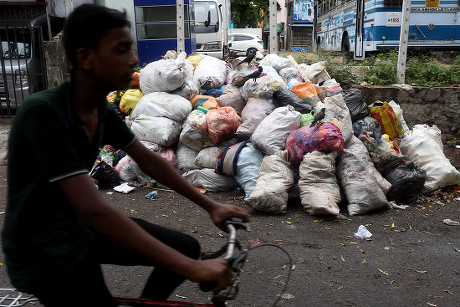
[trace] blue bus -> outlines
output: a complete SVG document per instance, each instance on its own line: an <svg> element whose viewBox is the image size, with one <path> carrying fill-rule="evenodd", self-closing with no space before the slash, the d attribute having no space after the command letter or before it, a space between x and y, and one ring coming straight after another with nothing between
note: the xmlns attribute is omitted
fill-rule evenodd
<svg viewBox="0 0 460 307"><path fill-rule="evenodd" d="M347 53L353 53L355 58L364 58L366 52L376 51L388 48L395 48L399 46L401 20L402 16L402 0L319 0L317 12L317 34L316 41L319 48L330 51L341 51ZM456 50L460 49L460 9L458 0L411 0L410 24L409 29L408 48L421 47L433 49Z"/></svg>
<svg viewBox="0 0 460 307"><path fill-rule="evenodd" d="M134 7L136 32L139 63L141 67L153 61L159 60L168 50L177 50L176 0L134 0ZM196 40L194 28L195 19L194 16L194 0L184 0L184 21L185 43L185 53L191 54L196 52Z"/></svg>

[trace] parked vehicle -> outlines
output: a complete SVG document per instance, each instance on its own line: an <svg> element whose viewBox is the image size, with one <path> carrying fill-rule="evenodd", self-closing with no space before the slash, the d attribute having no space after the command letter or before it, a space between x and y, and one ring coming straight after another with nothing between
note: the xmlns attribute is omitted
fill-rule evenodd
<svg viewBox="0 0 460 307"><path fill-rule="evenodd" d="M33 9L25 9L21 6L12 8L2 6L2 15L0 19L0 104L2 110L6 109L9 110L18 108L24 99L33 93L45 89L47 86L46 69L43 48L43 41L49 39L47 19L45 10ZM64 22L64 18L50 18L50 24L53 36L62 29ZM22 12L21 18L18 20L14 14L9 15L6 13L9 9L17 14L18 10Z"/></svg>
<svg viewBox="0 0 460 307"><path fill-rule="evenodd" d="M228 36L230 25L230 0L195 0L194 3L195 27L196 41L196 49L198 53L213 56L222 59L226 57L230 51L229 48Z"/></svg>
<svg viewBox="0 0 460 307"><path fill-rule="evenodd" d="M263 47L263 43L262 39L258 36L253 34L245 33L233 33L229 35L230 51L236 53L236 55L246 55L250 49L256 49L256 51L263 52L264 48Z"/></svg>
<svg viewBox="0 0 460 307"><path fill-rule="evenodd" d="M399 46L402 11L402 0L369 1L361 0L344 1L332 0L320 2L318 7L317 30L317 43L320 48L330 51L340 51L353 54L355 58L360 59L365 58L365 53L390 48L395 48ZM410 19L408 38L408 48L428 48L433 49L456 50L460 49L460 25L458 21L459 9L458 1L443 0L423 1L411 0Z"/></svg>

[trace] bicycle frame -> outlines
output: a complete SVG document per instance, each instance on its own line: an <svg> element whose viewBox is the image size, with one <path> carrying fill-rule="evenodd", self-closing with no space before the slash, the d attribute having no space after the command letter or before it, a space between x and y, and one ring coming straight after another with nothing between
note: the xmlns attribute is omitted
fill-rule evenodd
<svg viewBox="0 0 460 307"><path fill-rule="evenodd" d="M152 306L175 307L209 307L213 306L218 307L225 306L227 300L231 300L235 298L238 291L238 281L235 277L233 283L224 291L217 293L213 293L211 303L198 303L190 302L168 301L157 301L146 299L137 299L121 297L114 297L117 304L129 306ZM227 229L229 233L229 237L227 242L227 246L224 258L228 261L232 269L237 277L246 258L248 250L242 250L238 255L234 256L235 247L239 247L236 235L236 228L243 228L248 231L250 230L249 225L241 222L236 222L230 219L229 219L222 222L222 223ZM206 283L199 284L203 291L210 291L212 284L204 282ZM203 289L207 287L211 287L206 290Z"/></svg>

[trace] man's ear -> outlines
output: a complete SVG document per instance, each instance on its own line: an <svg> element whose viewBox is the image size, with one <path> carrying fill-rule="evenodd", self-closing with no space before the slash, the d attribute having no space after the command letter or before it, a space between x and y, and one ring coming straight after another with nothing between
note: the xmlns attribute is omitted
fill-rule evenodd
<svg viewBox="0 0 460 307"><path fill-rule="evenodd" d="M76 59L79 67L84 70L92 70L93 68L93 62L94 56L93 58L94 53L91 49L87 48L78 48L76 52Z"/></svg>

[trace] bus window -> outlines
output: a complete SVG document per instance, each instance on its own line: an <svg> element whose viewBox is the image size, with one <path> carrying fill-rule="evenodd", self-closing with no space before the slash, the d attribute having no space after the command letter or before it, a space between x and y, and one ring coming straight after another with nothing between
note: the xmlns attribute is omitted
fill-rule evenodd
<svg viewBox="0 0 460 307"><path fill-rule="evenodd" d="M384 6L390 6L401 7L403 2L403 0L384 0Z"/></svg>
<svg viewBox="0 0 460 307"><path fill-rule="evenodd" d="M159 23L157 24L137 24L137 35L138 40L157 39L175 39L177 36L177 28L176 23ZM185 37L189 37L190 34L189 29L186 25L184 28L185 32Z"/></svg>

